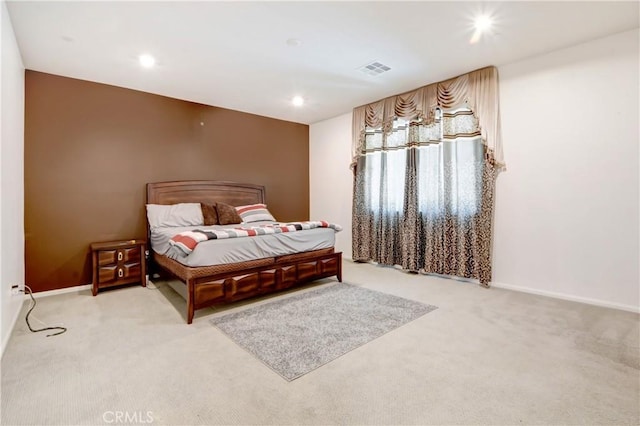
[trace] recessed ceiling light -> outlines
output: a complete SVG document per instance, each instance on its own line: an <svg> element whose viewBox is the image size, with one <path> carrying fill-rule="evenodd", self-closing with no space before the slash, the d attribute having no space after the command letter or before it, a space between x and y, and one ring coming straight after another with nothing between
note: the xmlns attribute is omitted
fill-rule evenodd
<svg viewBox="0 0 640 426"><path fill-rule="evenodd" d="M492 19L490 16L486 15L480 15L475 19L474 24L476 30L483 32L487 30L491 27L492 23Z"/></svg>
<svg viewBox="0 0 640 426"><path fill-rule="evenodd" d="M150 68L154 66L155 64L155 58L152 56L148 54L143 54L139 56L139 61L140 65L146 68Z"/></svg>
<svg viewBox="0 0 640 426"><path fill-rule="evenodd" d="M292 103L293 105L298 107L303 105L304 104L304 100L303 97L299 96L294 96L292 99Z"/></svg>
<svg viewBox="0 0 640 426"><path fill-rule="evenodd" d="M470 40L471 44L477 43L480 39L481 35L486 32L491 28L493 24L493 20L491 16L485 14L476 16L474 21L474 25L475 31Z"/></svg>

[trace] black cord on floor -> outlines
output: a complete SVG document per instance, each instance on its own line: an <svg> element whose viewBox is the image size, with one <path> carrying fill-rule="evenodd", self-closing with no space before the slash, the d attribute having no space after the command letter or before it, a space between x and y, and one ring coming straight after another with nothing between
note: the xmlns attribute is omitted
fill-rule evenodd
<svg viewBox="0 0 640 426"><path fill-rule="evenodd" d="M39 332L49 330L62 330L56 333L49 334L45 337L49 337L59 335L67 331L67 328L59 326L55 327L47 327L39 329L33 329L29 322L29 316L35 307L36 305L36 301L29 286L25 285L25 292L27 292L31 298L32 302L32 305L29 309L26 315L25 319L28 327L31 332Z"/></svg>

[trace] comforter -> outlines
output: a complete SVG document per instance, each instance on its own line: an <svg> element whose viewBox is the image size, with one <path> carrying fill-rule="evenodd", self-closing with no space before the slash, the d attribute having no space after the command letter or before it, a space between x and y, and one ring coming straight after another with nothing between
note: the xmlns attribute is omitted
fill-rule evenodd
<svg viewBox="0 0 640 426"><path fill-rule="evenodd" d="M199 229L180 232L172 237L169 242L171 246L178 248L187 255L191 253L200 242L217 239L242 238L264 235L303 231L318 228L330 228L337 232L342 230L340 225L335 224L324 221L307 221L303 222L278 223L256 226L242 226L229 229L199 230Z"/></svg>

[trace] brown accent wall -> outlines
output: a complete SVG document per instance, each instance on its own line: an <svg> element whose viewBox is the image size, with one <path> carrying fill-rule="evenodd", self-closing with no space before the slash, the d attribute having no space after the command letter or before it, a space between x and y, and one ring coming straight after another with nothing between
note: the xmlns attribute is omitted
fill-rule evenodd
<svg viewBox="0 0 640 426"><path fill-rule="evenodd" d="M26 282L36 292L91 283L89 244L93 242L145 237L145 186L146 182L199 179L224 180L265 185L268 207L279 221L306 220L309 214L309 132L308 126L225 109L198 104L127 89L26 70L25 91L25 232Z"/></svg>

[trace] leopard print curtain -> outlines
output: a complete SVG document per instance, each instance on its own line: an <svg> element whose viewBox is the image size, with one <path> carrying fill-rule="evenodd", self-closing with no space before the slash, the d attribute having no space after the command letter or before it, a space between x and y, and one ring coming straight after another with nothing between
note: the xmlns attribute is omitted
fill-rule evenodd
<svg viewBox="0 0 640 426"><path fill-rule="evenodd" d="M434 118L431 123L419 116L409 120L396 118L390 123L382 123L377 127L367 127L359 155L354 166L353 245L353 259L357 261L372 261L385 265L398 265L409 271L433 273L477 279L483 285L488 286L491 279L491 241L496 167L492 150L484 144L477 119L469 105L451 110L438 110L429 114Z"/></svg>

